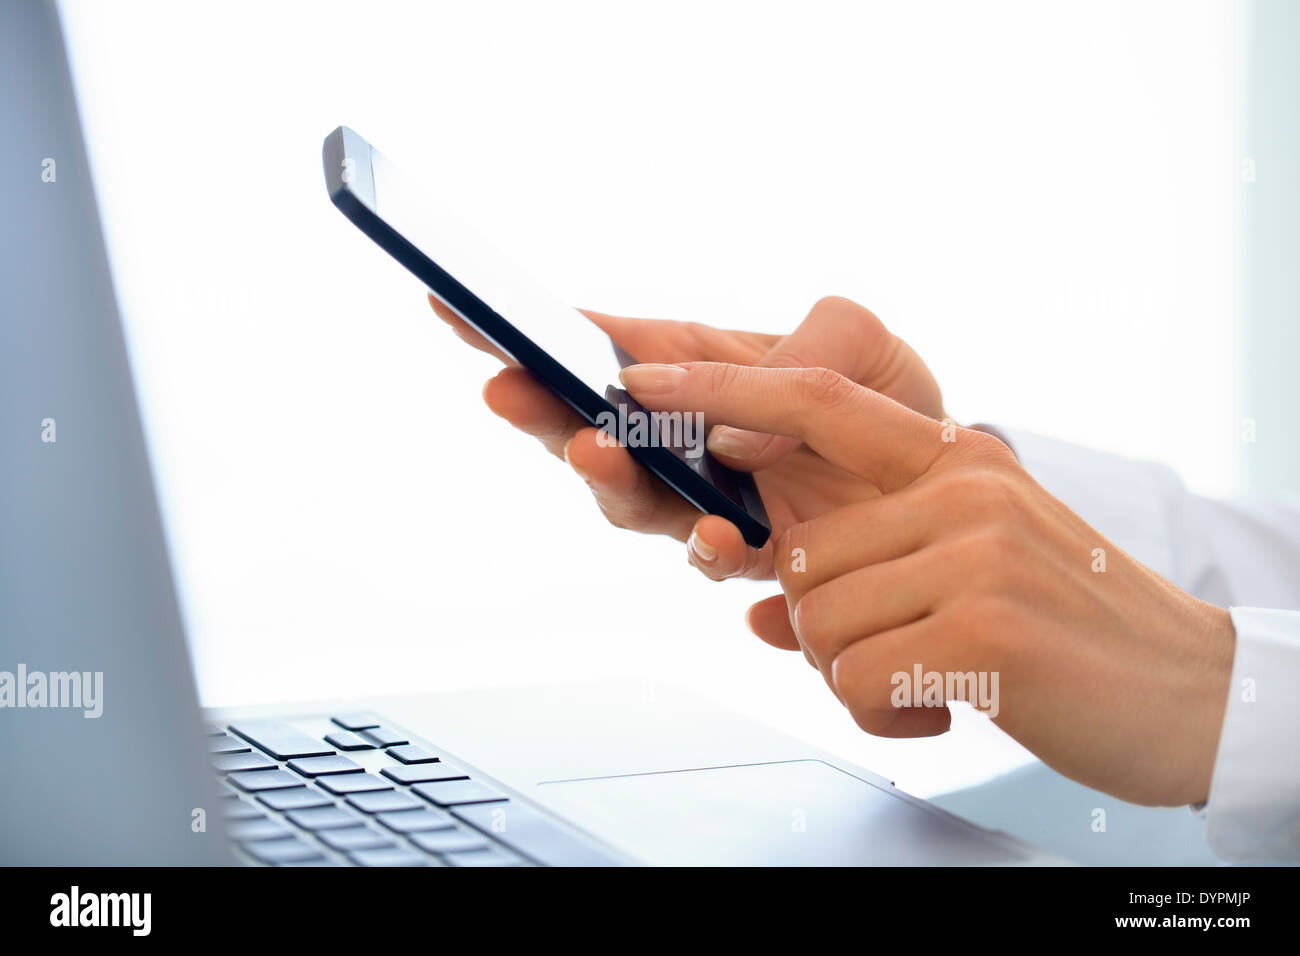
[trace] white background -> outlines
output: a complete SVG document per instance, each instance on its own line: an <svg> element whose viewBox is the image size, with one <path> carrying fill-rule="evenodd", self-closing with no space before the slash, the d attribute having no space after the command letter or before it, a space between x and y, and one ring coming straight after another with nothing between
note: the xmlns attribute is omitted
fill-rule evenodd
<svg viewBox="0 0 1300 956"><path fill-rule="evenodd" d="M970 713L945 740L891 743L862 736L802 659L763 646L744 629L743 609L773 587L703 581L675 542L634 538L603 525L579 480L482 408L477 394L495 363L467 349L429 312L419 284L345 221L326 200L319 153L324 134L344 122L428 183L568 302L611 311L786 332L822 294L844 294L870 306L929 360L957 419L1001 422L1175 465L1194 488L1230 492L1240 480L1240 8L1224 3L262 3L72 2L63 5L89 144L204 702L220 704L439 689L624 673L687 684L869 766L922 793L980 778L1025 756Z"/></svg>

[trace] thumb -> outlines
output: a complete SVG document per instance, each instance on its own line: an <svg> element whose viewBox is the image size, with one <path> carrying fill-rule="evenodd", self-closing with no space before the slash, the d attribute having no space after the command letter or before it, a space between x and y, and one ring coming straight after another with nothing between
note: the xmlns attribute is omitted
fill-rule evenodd
<svg viewBox="0 0 1300 956"><path fill-rule="evenodd" d="M901 488L927 472L952 445L943 441L943 424L910 410L883 395L825 368L790 368L774 369L718 363L696 362L677 365L637 365L624 368L619 379L642 405L652 410L701 412L707 418L744 428L801 440L828 461L868 480L885 492Z"/></svg>
<svg viewBox="0 0 1300 956"><path fill-rule="evenodd" d="M845 298L832 296L819 300L795 330L775 343L756 365L767 368L825 368L841 374L856 382L876 386L872 373L902 343L887 331L882 322L869 310ZM712 429L708 441L708 449L738 470L754 471L768 467L798 447L801 443L795 438L733 428L723 425Z"/></svg>

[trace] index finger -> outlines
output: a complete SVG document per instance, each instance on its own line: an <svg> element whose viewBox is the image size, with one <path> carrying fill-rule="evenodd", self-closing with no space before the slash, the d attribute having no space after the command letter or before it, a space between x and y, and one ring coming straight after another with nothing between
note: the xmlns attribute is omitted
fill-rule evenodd
<svg viewBox="0 0 1300 956"><path fill-rule="evenodd" d="M943 425L825 368L769 368L701 362L672 365L642 365L625 368L619 378L634 397L650 410L702 412L706 418L748 429L798 438L827 460L889 491L905 486L930 469L950 445L943 441Z"/></svg>

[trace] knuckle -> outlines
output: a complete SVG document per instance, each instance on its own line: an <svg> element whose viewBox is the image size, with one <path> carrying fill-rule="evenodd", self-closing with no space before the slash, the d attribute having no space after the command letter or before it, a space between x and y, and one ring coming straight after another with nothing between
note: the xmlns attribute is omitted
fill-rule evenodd
<svg viewBox="0 0 1300 956"><path fill-rule="evenodd" d="M929 565L937 575L956 568L962 571L942 604L963 600L971 595L997 590L1014 577L1013 571L1025 561L1026 548L1018 530L1006 522L994 521L980 524L965 531L946 536L928 549L931 555Z"/></svg>
<svg viewBox="0 0 1300 956"><path fill-rule="evenodd" d="M820 298L810 311L810 317L815 317L820 322L842 326L852 329L860 336L864 334L873 336L884 331L884 325L872 311L852 300L841 296L831 295Z"/></svg>
<svg viewBox="0 0 1300 956"><path fill-rule="evenodd" d="M926 489L927 504L931 509L938 508L950 514L964 518L977 511L984 492L982 477L977 471L970 469L959 469L944 474L936 481L928 485Z"/></svg>
<svg viewBox="0 0 1300 956"><path fill-rule="evenodd" d="M795 570L795 559L800 552L806 557L808 540L810 536L809 531L805 525L797 524L788 527L779 532L773 540L773 556L776 573L783 586L788 590L797 585L800 578L800 572Z"/></svg>
<svg viewBox="0 0 1300 956"><path fill-rule="evenodd" d="M623 514L614 511L602 505L601 509L608 522L614 527L623 530L635 530L628 520Z"/></svg>
<svg viewBox="0 0 1300 956"><path fill-rule="evenodd" d="M847 297L836 295L828 295L820 298L816 301L810 311L810 315L834 317L857 318L864 314L870 315L870 311Z"/></svg>
<svg viewBox="0 0 1300 956"><path fill-rule="evenodd" d="M903 713L903 709L892 706L882 690L866 686L851 688L845 693L844 702L854 722L859 729L873 736L881 737L890 736L889 730Z"/></svg>
<svg viewBox="0 0 1300 956"><path fill-rule="evenodd" d="M724 392L733 388L738 384L741 371L740 366L728 363L716 363L711 366L709 385L711 391Z"/></svg>
<svg viewBox="0 0 1300 956"><path fill-rule="evenodd" d="M846 308L856 307L856 303L845 297L837 295L827 295L819 298L810 310L810 314L833 313L842 311Z"/></svg>
<svg viewBox="0 0 1300 956"><path fill-rule="evenodd" d="M856 388L849 379L831 369L823 367L802 369L795 380L798 396L804 403L821 407L835 407L849 400Z"/></svg>
<svg viewBox="0 0 1300 956"><path fill-rule="evenodd" d="M995 513L1005 519L1014 520L1018 519L1024 514L1024 485L1016 479L1014 474L1003 469L991 468L985 471L984 482L986 500Z"/></svg>
<svg viewBox="0 0 1300 956"><path fill-rule="evenodd" d="M984 467L961 468L950 474L943 490L946 495L975 510L981 517L992 519L1019 514L1020 505L1020 487L1007 473L999 469Z"/></svg>
<svg viewBox="0 0 1300 956"><path fill-rule="evenodd" d="M1015 558L1021 550L1021 541L1013 526L1001 521L994 521L982 527L971 539L975 559L985 568L991 567L996 568L1006 562Z"/></svg>
<svg viewBox="0 0 1300 956"><path fill-rule="evenodd" d="M973 572L968 579L969 587L981 598L991 599L1015 590L1018 572L1025 564L1027 559L1026 550L1022 537L1009 525L998 523L985 528L976 538L976 552Z"/></svg>
<svg viewBox="0 0 1300 956"><path fill-rule="evenodd" d="M896 718L895 712L871 709L860 706L849 706L850 715L860 730L872 736L881 737L885 736L885 731Z"/></svg>
<svg viewBox="0 0 1300 956"><path fill-rule="evenodd" d="M826 636L826 617L824 603L818 596L818 592L814 590L800 597L795 603L792 616L795 632L805 647L815 655L820 650Z"/></svg>
<svg viewBox="0 0 1300 956"><path fill-rule="evenodd" d="M1000 438L979 429L965 427L961 432L961 442L966 452L975 460L998 464L1014 464L1016 460L1013 452Z"/></svg>
<svg viewBox="0 0 1300 956"><path fill-rule="evenodd" d="M597 503L607 520L615 527L621 530L642 531L646 529L652 520L655 510L654 502L646 496L633 495L610 500L597 496Z"/></svg>
<svg viewBox="0 0 1300 956"><path fill-rule="evenodd" d="M763 359L763 365L772 368L801 368L807 366L807 361L786 342L776 348Z"/></svg>
<svg viewBox="0 0 1300 956"><path fill-rule="evenodd" d="M968 597L954 615L961 633L966 641L989 642L1018 634L1019 609L1014 600L1008 596L990 591L981 591Z"/></svg>
<svg viewBox="0 0 1300 956"><path fill-rule="evenodd" d="M856 653L839 655L833 663L831 671L833 685L853 720L861 730L874 735L882 735L898 716L899 711L891 702L892 683L889 676L892 662L876 659L875 655Z"/></svg>

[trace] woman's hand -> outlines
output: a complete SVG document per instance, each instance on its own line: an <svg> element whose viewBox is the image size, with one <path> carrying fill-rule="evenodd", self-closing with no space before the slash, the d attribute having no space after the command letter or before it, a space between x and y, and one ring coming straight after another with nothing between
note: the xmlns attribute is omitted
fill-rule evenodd
<svg viewBox="0 0 1300 956"><path fill-rule="evenodd" d="M1138 803L1176 805L1206 799L1228 692L1235 637L1229 614L1181 591L1119 550L1033 481L1002 442L986 434L936 422L827 369L768 369L711 363L630 366L621 377L631 394L648 409L701 412L710 420L798 439L823 468L881 491L807 517L793 509L772 545L775 571L785 592L752 607L749 624L766 642L803 651L864 731L899 737L939 734L949 727L948 699L968 699L1051 767L1085 784Z"/></svg>
<svg viewBox="0 0 1300 956"><path fill-rule="evenodd" d="M497 356L508 366L487 383L482 394L490 409L539 441L551 452L566 459L590 487L602 512L615 526L687 540L691 562L714 580L736 576L773 577L771 546L754 552L728 520L702 514L634 461L626 449L598 443L597 431L433 296L429 297L434 309L469 345ZM617 317L588 311L587 316L629 354L644 362L708 361L771 367L825 366L935 419L944 417L938 385L918 356L868 310L848 300L834 297L819 300L796 331L786 337L722 330L701 324ZM792 525L878 495L878 489L868 481L829 462L792 438L715 428L708 446L721 460L737 469L762 472L755 476L775 534Z"/></svg>

